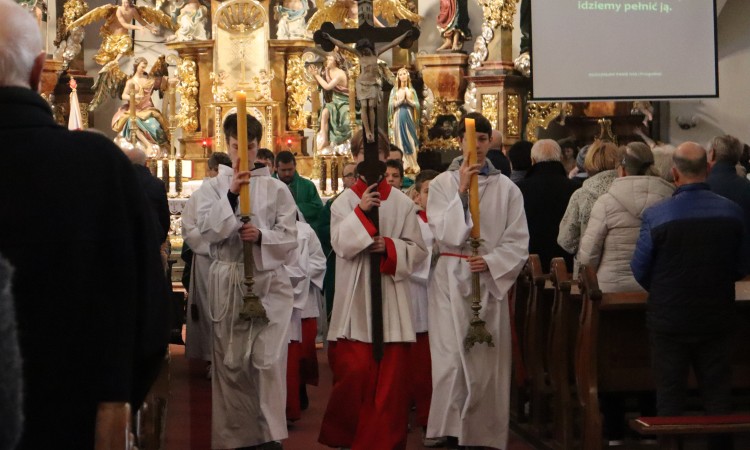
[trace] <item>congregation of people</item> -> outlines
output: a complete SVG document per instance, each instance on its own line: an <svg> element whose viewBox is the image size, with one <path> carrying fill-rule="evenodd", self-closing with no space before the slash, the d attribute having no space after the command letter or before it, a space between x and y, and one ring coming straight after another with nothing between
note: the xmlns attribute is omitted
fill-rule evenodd
<svg viewBox="0 0 750 450"><path fill-rule="evenodd" d="M186 292L186 357L205 362L205 376L211 379L211 447L218 449L280 449L309 404L307 389L320 383L318 352L325 349L334 380L317 441L332 448L360 450L405 450L411 410L425 446L469 449L506 449L508 442L513 351L510 294L530 254L539 255L546 274L554 257L563 257L573 277L584 265L594 269L603 293L649 291L647 316L658 416L685 414L689 367L697 372L706 414L731 413L731 357L736 282L750 272L750 181L738 173L748 164L747 146L732 136L717 136L705 147L691 141L669 148L638 140L620 146L600 139L580 149L574 140L517 142L504 151L503 137L480 113L467 113L457 124L461 148L476 147L476 163L460 155L441 173L416 164L416 139L404 140L407 149L391 144L385 131L353 129L350 160L342 168L344 189L324 203L312 181L300 175L294 153L260 148L264 131L259 120L247 115L247 148L239 148L238 117L233 113L222 119L227 153L212 153L205 181L189 198L182 213ZM145 168L146 155L136 149L122 149L96 133L66 130L54 123L50 109L37 93L44 55L37 35L20 32L34 19L9 0L0 0L0 16L19 16L0 31L4 44L0 50L0 137L5 158L0 168L0 304L0 449L93 448L140 406L163 366L169 338L168 269L164 256L170 221L165 186ZM482 319L495 344L464 347L472 312L468 300L474 279L478 279ZM254 287L268 319L247 320L240 315L247 287L244 269L247 251L252 252ZM359 174L370 132L377 135L378 155L386 170L380 182L368 185ZM414 91L400 70L399 128L410 129ZM373 330L372 269L380 273L383 330ZM249 221L240 220L242 187L249 186L252 214ZM467 142L467 118L476 122L476 142ZM478 224L481 241L473 254L469 236ZM472 178L478 179L478 199L470 198ZM336 142L333 129L321 130L325 141ZM471 213L471 201L479 203L479 224ZM605 411L605 422L625 420ZM377 355L376 334L382 338L382 354ZM617 425L606 429L616 441Z"/></svg>

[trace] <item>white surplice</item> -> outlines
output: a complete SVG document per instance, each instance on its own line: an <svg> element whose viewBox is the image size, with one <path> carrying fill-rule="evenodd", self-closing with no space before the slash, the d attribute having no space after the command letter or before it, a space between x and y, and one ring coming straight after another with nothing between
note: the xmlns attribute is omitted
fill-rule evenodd
<svg viewBox="0 0 750 450"><path fill-rule="evenodd" d="M303 222L297 222L299 251L298 256L298 265L306 276L294 289L295 298L294 307L301 309L301 319L320 317L320 307L322 300L322 292L323 282L326 270L326 258L319 240L311 226Z"/></svg>
<svg viewBox="0 0 750 450"><path fill-rule="evenodd" d="M428 284L431 266L433 243L434 239L428 223L418 216L418 221L422 237L426 247L428 256L417 266L411 276L412 310L412 316L414 323L416 333L428 332L428 300L427 296L428 292Z"/></svg>
<svg viewBox="0 0 750 450"><path fill-rule="evenodd" d="M372 343L370 315L371 296L370 291L370 253L365 251L374 241L366 226L358 214L360 198L354 189L346 189L331 206L331 245L336 254L336 270L335 295L328 335L329 342L340 338L367 343ZM416 336L411 316L411 294L408 279L416 267L426 256L425 246L419 229L414 202L399 190L381 187L381 191L390 190L386 198L381 194L382 202L379 211L380 235L390 238L393 243L397 260L395 275L381 275L384 334L384 342L415 342Z"/></svg>
<svg viewBox="0 0 750 450"><path fill-rule="evenodd" d="M234 212L227 197L232 175L222 174L208 181L214 192L214 199L206 205L207 211L199 211L199 228L204 239L211 243L212 262L209 278L210 315L213 325L212 412L212 448L232 448L252 446L271 441L284 439L288 436L285 416L287 339L293 304L292 286L283 265L288 253L296 250L296 207L287 185L271 177L266 166L252 170L251 185L252 223L262 231L261 245L253 244L255 293L259 296L270 320L268 324L244 321L238 317L241 310L244 285L243 245L238 232L241 225L238 212Z"/></svg>
<svg viewBox="0 0 750 450"><path fill-rule="evenodd" d="M302 342L301 330L301 319L319 317L319 303L322 296L321 291L326 269L326 259L319 240L311 226L305 222L297 221L297 250L288 255L285 267L292 283L294 296L292 317L289 335L289 340Z"/></svg>
<svg viewBox="0 0 750 450"><path fill-rule="evenodd" d="M487 263L490 270L480 273L481 310L480 315L493 337L494 347L478 343L467 352L463 346L472 313L470 308L471 274L466 259L445 254L471 255L468 240L473 221L458 194L458 170L442 173L431 182L427 210L428 220L441 255L436 263L429 286L429 335L432 360L433 390L427 433L428 437L455 436L463 446L483 446L506 449L509 414L509 394L511 371L511 336L507 294L528 257L528 232L522 196L515 184L490 166L490 176L479 176L480 220L482 244L478 251Z"/></svg>
<svg viewBox="0 0 750 450"><path fill-rule="evenodd" d="M211 361L212 357L211 342L213 338L212 331L212 323L209 317L208 278L211 263L210 250L210 244L204 240L198 227L198 211L208 212L207 208L215 198L215 191L206 178L199 188L195 190L186 203L181 214L182 234L184 241L194 253L190 283L188 288L185 351L186 357ZM219 173L232 175L232 168L220 164ZM197 311L198 317L194 319L193 310Z"/></svg>

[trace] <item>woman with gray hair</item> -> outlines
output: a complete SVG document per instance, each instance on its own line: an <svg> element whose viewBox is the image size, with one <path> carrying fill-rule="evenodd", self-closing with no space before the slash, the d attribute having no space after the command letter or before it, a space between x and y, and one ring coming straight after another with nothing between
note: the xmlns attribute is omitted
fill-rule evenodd
<svg viewBox="0 0 750 450"><path fill-rule="evenodd" d="M579 252L579 263L592 266L596 270L600 288L604 292L615 292L638 291L643 290L633 277L630 264L641 225L641 218L644 210L659 201L672 195L674 187L659 176L654 166L654 156L651 150L645 143L633 142L620 148L620 160L617 169L618 178L614 180L607 192L597 199L592 208L588 226L582 237Z"/></svg>

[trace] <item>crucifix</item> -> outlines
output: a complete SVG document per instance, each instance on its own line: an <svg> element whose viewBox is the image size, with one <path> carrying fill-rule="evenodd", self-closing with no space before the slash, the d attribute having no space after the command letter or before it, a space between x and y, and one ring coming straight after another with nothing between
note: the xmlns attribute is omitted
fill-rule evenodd
<svg viewBox="0 0 750 450"><path fill-rule="evenodd" d="M377 123L377 107L380 85L377 81L377 56L384 51L397 45L403 48L410 48L421 32L413 23L403 19L394 27L375 27L374 22L372 0L357 0L359 27L355 29L338 29L330 22L323 23L318 31L314 32L314 40L324 51L331 52L337 46L360 57L360 76L357 82L357 94L362 110L362 119L365 137L364 142L364 161L359 164L357 171L365 180L368 186L380 182L387 166L379 159ZM381 361L383 354L383 320L380 264L381 254L370 253L371 328L374 360ZM366 214L378 230L379 227L378 208L372 208ZM389 42L376 53L374 43ZM344 43L357 43L357 47L349 47Z"/></svg>

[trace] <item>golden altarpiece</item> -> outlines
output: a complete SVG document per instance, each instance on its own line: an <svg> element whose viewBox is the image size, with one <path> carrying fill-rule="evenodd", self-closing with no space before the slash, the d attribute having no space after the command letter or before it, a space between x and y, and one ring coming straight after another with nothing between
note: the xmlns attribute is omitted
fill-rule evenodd
<svg viewBox="0 0 750 450"><path fill-rule="evenodd" d="M163 45L171 75L177 80L172 92L165 93L162 107L168 110L173 149L167 158L192 161L191 179L201 180L206 172L206 161L211 152L224 150L221 122L235 108L234 95L239 89L248 92L247 111L262 123L264 130L261 146L275 151L289 150L297 155L298 169L302 175L319 180L322 194L333 195L342 184L334 170L344 164L347 150L319 151L315 137L318 133L321 108L319 87L308 67L325 65L325 57L312 41L312 34L322 21L338 16L340 27L352 27L357 22L345 12L321 12L344 1L328 1L326 6L308 13L307 30L288 39L278 39L277 0L212 0L206 7L210 18L205 39L169 40ZM519 0L477 0L483 14L481 24L472 23L475 32L469 53L460 50L432 51L438 43L418 42L409 50L396 50L390 57L390 72L406 66L418 93L421 115L417 125L420 144L420 167L444 168L446 159L457 153L456 121L464 112L479 111L503 134L505 148L522 139L534 141L539 133L555 121L562 122L567 116L573 134L582 133L578 140L588 140L596 134L597 120L590 121L583 106L563 103L538 103L529 101L529 79L514 68L512 33ZM49 60L43 88L46 94L55 93L57 110L67 113L68 79L76 76L84 122L89 120L88 106L94 77L82 71L84 55L78 53L72 61L66 61L68 71L62 71L60 61ZM419 21L414 0L381 0L381 10L375 13L386 25L402 18ZM67 0L58 10L60 28L80 17L89 7L81 0ZM357 61L350 61L347 71L352 94L358 70ZM349 111L351 128L358 126L357 102L351 98ZM386 103L391 86L384 82L382 103ZM381 128L387 128L389 124L385 114L379 114ZM101 120L95 126L103 130L106 126ZM429 164L434 160L442 160L443 164ZM423 29L435 24L421 23ZM640 122L634 117L627 122Z"/></svg>

